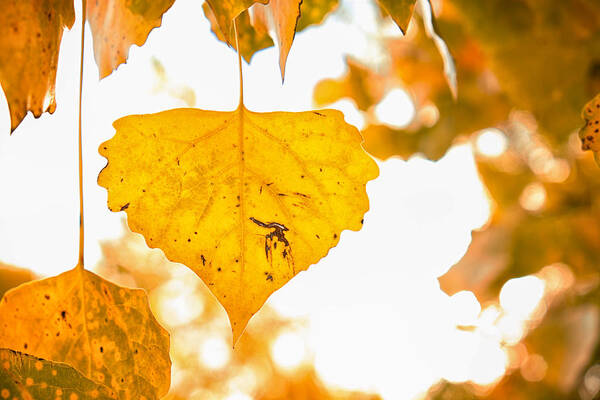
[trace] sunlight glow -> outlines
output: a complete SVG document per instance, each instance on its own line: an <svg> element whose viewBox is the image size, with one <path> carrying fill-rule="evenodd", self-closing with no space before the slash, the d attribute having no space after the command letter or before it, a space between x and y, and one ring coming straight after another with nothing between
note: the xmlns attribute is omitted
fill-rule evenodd
<svg viewBox="0 0 600 400"><path fill-rule="evenodd" d="M170 326L178 326L187 324L201 315L204 309L203 301L193 286L189 285L184 281L179 279L172 279L155 290L152 295L157 298L158 310L158 315L161 321Z"/></svg>
<svg viewBox="0 0 600 400"><path fill-rule="evenodd" d="M500 293L500 305L506 313L525 320L531 316L539 305L544 295L545 285L544 281L535 276L526 276L524 277L511 279L506 282L503 286Z"/></svg>
<svg viewBox="0 0 600 400"><path fill-rule="evenodd" d="M305 342L299 334L295 332L284 332L279 335L272 344L271 351L273 359L279 368L286 370L292 370L296 368L304 361L306 354Z"/></svg>
<svg viewBox="0 0 600 400"><path fill-rule="evenodd" d="M473 293L469 291L460 291L450 297L450 305L454 314L454 317L457 322L457 325L471 325L475 323L481 311L481 305Z"/></svg>
<svg viewBox="0 0 600 400"><path fill-rule="evenodd" d="M230 346L227 345L222 337L215 336L205 339L201 346L200 354L200 360L204 366L210 369L221 369L229 362L231 355Z"/></svg>
<svg viewBox="0 0 600 400"><path fill-rule="evenodd" d="M498 157L506 151L508 144L507 138L503 132L494 128L486 129L478 133L476 141L476 147L478 152L483 155L489 157Z"/></svg>
<svg viewBox="0 0 600 400"><path fill-rule="evenodd" d="M545 360L541 355L537 354L531 354L526 358L521 366L520 370L521 374L525 380L532 382L539 382L545 377L548 366Z"/></svg>
<svg viewBox="0 0 600 400"><path fill-rule="evenodd" d="M378 121L393 128L402 128L408 126L415 116L415 107L411 98L405 90L396 88L389 91L385 96L375 107L375 115Z"/></svg>
<svg viewBox="0 0 600 400"><path fill-rule="evenodd" d="M237 391L239 392L234 392L228 395L224 400L252 400L252 397L246 393Z"/></svg>
<svg viewBox="0 0 600 400"><path fill-rule="evenodd" d="M535 212L540 210L544 207L546 200L547 195L544 187L541 183L537 182L533 182L526 186L523 190L519 198L519 203L525 210Z"/></svg>
<svg viewBox="0 0 600 400"><path fill-rule="evenodd" d="M480 385L485 385L492 384L503 376L507 365L508 365L508 357L505 351L502 349L492 340L482 338L471 371L471 381Z"/></svg>
<svg viewBox="0 0 600 400"><path fill-rule="evenodd" d="M536 275L545 282L545 289L546 295L554 296L561 293L575 284L575 275L568 265L561 263L553 263L555 264L548 265L542 268Z"/></svg>
<svg viewBox="0 0 600 400"><path fill-rule="evenodd" d="M418 120L423 126L427 127L431 127L435 125L439 119L439 110L436 105L432 103L429 103L422 106L418 111L417 116Z"/></svg>
<svg viewBox="0 0 600 400"><path fill-rule="evenodd" d="M502 336L502 341L507 344L512 345L517 344L523 337L525 333L526 328L523 320L517 316L513 314L509 314L501 316L497 322L497 326Z"/></svg>

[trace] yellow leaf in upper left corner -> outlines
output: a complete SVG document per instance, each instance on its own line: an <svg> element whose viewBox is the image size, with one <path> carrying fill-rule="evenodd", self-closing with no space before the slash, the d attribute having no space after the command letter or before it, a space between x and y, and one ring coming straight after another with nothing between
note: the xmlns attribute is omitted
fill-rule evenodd
<svg viewBox="0 0 600 400"><path fill-rule="evenodd" d="M0 9L0 83L7 99L11 121L11 132L14 131L30 110L37 119L44 112L53 113L56 107L55 89L59 47L64 29L72 27L75 19L73 0L48 0L44 1L24 0L1 0Z"/></svg>
<svg viewBox="0 0 600 400"><path fill-rule="evenodd" d="M257 113L241 108L232 112L222 112L193 109L175 109L155 114L127 116L113 123L117 131L113 138L101 145L100 153L108 159L108 166L100 173L98 184L108 189L108 206L113 211L127 211L129 228L144 235L148 246L161 248L171 261L183 263L200 276L227 311L232 326L234 341L238 339L252 315L258 311L270 295L299 273L318 261L338 242L344 229L359 230L369 203L365 188L366 183L378 176L378 167L361 147L362 138L356 128L347 124L339 110Z"/></svg>

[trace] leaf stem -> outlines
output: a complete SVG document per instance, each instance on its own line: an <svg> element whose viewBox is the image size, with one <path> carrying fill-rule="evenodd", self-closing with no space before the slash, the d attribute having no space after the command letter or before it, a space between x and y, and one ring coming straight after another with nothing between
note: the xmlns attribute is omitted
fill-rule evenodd
<svg viewBox="0 0 600 400"><path fill-rule="evenodd" d="M81 40L80 65L79 90L78 109L78 155L79 177L79 251L77 268L84 270L84 215L83 192L83 166L82 143L82 102L84 59L85 26L86 18L87 4L86 0L82 0Z"/></svg>
<svg viewBox="0 0 600 400"><path fill-rule="evenodd" d="M243 84L242 63L240 50L237 26L237 17L236 17L233 22L235 39L236 47L238 58L239 73L240 91L240 95L239 100L238 109L242 109L244 107L243 98Z"/></svg>

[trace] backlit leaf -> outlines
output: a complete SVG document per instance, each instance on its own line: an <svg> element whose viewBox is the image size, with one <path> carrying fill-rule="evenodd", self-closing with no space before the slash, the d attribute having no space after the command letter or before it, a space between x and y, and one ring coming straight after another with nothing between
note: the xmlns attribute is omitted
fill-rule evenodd
<svg viewBox="0 0 600 400"><path fill-rule="evenodd" d="M236 17L255 3L267 4L268 0L206 0L207 3L211 8L220 30L227 43L232 44L235 42L235 37L233 27L233 22Z"/></svg>
<svg viewBox="0 0 600 400"><path fill-rule="evenodd" d="M99 184L108 189L108 206L113 211L127 211L129 228L144 235L149 246L161 248L170 260L185 264L199 275L224 306L229 315L235 341L240 336L248 321L272 293L298 273L319 260L338 242L340 233L345 229L357 230L361 228L363 215L369 207L364 184L378 175L378 167L360 147L361 138L357 130L344 122L342 114L334 110L293 113L286 112L256 113L242 108L232 112L221 112L192 109L177 109L149 115L128 116L113 123L117 131L114 138L101 145L100 153L110 161L99 177Z"/></svg>
<svg viewBox="0 0 600 400"><path fill-rule="evenodd" d="M292 45L296 30L296 26L300 15L300 7L303 0L270 0L268 5L264 6L260 15L266 16L266 13L270 13L274 25L274 29L280 53L279 61L282 80L284 79L286 62L290 50Z"/></svg>
<svg viewBox="0 0 600 400"><path fill-rule="evenodd" d="M0 263L0 297L8 290L21 284L34 279L34 274L30 271L26 269L23 269L2 263Z"/></svg>
<svg viewBox="0 0 600 400"><path fill-rule="evenodd" d="M322 23L326 16L331 12L337 8L339 4L339 0L303 0L301 4L301 10L300 17L297 23L296 31L299 32L310 26Z"/></svg>
<svg viewBox="0 0 600 400"><path fill-rule="evenodd" d="M53 113L56 107L55 94L55 84L60 43L64 29L72 26L75 18L73 4L73 0L49 0L45 1L23 0L3 0L1 4L0 19L0 83L7 99L11 121L11 132L14 131L30 110L37 119L44 112Z"/></svg>
<svg viewBox="0 0 600 400"><path fill-rule="evenodd" d="M100 400L117 399L116 393L105 386L88 379L75 369L67 364L48 361L37 357L8 349L0 348L0 398L16 400L69 399L85 400L92 399Z"/></svg>
<svg viewBox="0 0 600 400"><path fill-rule="evenodd" d="M385 93L386 85L386 81L384 77L375 73L368 68L352 58L346 58L348 70L344 76L338 79L326 79L319 81L315 87L313 96L315 104L320 107L334 103L343 98L348 98L352 99L360 110L365 111L380 101Z"/></svg>
<svg viewBox="0 0 600 400"><path fill-rule="evenodd" d="M237 26L238 38L240 46L240 52L245 61L249 63L252 57L256 52L273 45L273 41L269 35L267 27L261 24L256 23L252 24L249 15L248 10L244 10L237 18L236 22ZM214 13L208 4L204 2L203 7L204 14L210 22L212 31L218 39L226 43L227 41L220 29ZM234 48L236 48L235 40L233 43L228 43Z"/></svg>
<svg viewBox="0 0 600 400"><path fill-rule="evenodd" d="M589 150L593 151L597 162L598 162L598 153L600 150L600 134L599 136L600 128L600 94L598 94L584 106L582 113L582 117L585 121L585 125L579 131L579 137L582 143L582 150Z"/></svg>
<svg viewBox="0 0 600 400"><path fill-rule="evenodd" d="M406 31L414 10L416 0L378 0L380 5L392 18L396 23L402 32L402 33L406 33Z"/></svg>
<svg viewBox="0 0 600 400"><path fill-rule="evenodd" d="M120 399L158 399L168 391L170 380L169 335L157 323L150 311L144 290L124 288L111 283L88 271L73 269L58 276L25 284L6 293L0 304L0 346L26 352L48 360L67 363L95 382L107 385L117 392Z"/></svg>
<svg viewBox="0 0 600 400"><path fill-rule="evenodd" d="M94 39L94 54L101 78L108 76L112 71L127 60L129 49L133 44L140 46L144 44L148 35L152 29L161 25L162 15L171 7L175 0L87 0L87 17Z"/></svg>
<svg viewBox="0 0 600 400"><path fill-rule="evenodd" d="M371 155L384 159L397 154L406 159L416 153L421 153L431 160L438 160L458 138L488 127L497 125L506 119L511 107L505 96L492 84L489 72L481 60L481 51L465 33L464 28L459 24L445 20L437 20L437 28L455 54L457 76L460 83L460 96L454 97L451 69L439 49L439 39L432 39L419 18L412 26L414 34L387 42L393 64L385 72L377 72L351 59L347 59L348 73L339 79L326 79L318 83L314 92L315 103L320 106L332 103L346 97L352 99L360 110L367 112L370 123L362 131L365 142L364 147ZM413 119L406 127L400 128L380 123L373 112L375 107L386 96L386 91L394 87L403 87L411 96L416 109Z"/></svg>
<svg viewBox="0 0 600 400"><path fill-rule="evenodd" d="M236 21L241 54L248 64L256 52L273 45L273 41L269 33L270 22L275 21L274 35L279 44L280 52L280 69L284 75L286 60L292 44L295 34L312 25L321 23L328 13L334 10L338 5L338 0L303 0L301 3L297 0L291 2L278 0L265 5L257 3L248 9L240 13ZM207 2L203 6L204 13L211 25L211 29L218 39L236 48L235 41L232 34L229 41L221 31L219 22Z"/></svg>

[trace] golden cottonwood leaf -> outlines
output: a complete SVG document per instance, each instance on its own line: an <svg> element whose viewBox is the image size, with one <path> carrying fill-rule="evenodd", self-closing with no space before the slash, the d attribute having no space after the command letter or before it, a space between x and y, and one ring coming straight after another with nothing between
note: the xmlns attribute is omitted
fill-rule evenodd
<svg viewBox="0 0 600 400"><path fill-rule="evenodd" d="M241 54L245 61L249 63L253 55L258 51L273 45L273 41L269 35L267 27L262 25L252 24L249 15L248 10L244 10L237 18L236 22ZM227 41L220 29L214 13L207 3L203 3L203 10L210 23L212 31L218 39L226 43ZM228 44L236 49L236 41Z"/></svg>
<svg viewBox="0 0 600 400"><path fill-rule="evenodd" d="M0 297L8 290L21 284L34 279L34 275L30 270L18 268L11 265L5 264L0 262Z"/></svg>
<svg viewBox="0 0 600 400"><path fill-rule="evenodd" d="M55 86L59 48L64 28L70 28L75 20L73 0L49 0L45 1L23 0L3 0L1 4L0 17L0 83L7 99L11 120L11 132L14 131L30 110L37 119L45 111L53 113L56 107L55 94Z"/></svg>
<svg viewBox="0 0 600 400"><path fill-rule="evenodd" d="M579 131L579 137L582 143L582 150L589 150L593 151L597 162L598 162L598 153L600 150L600 134L599 136L600 128L600 94L598 94L584 106L582 113L582 117L585 121L585 125Z"/></svg>
<svg viewBox="0 0 600 400"><path fill-rule="evenodd" d="M143 45L152 29L161 25L162 15L171 7L175 0L87 0L87 17L94 39L94 53L100 74L100 78L106 77L121 64L126 62L131 45L135 44L139 46Z"/></svg>
<svg viewBox="0 0 600 400"><path fill-rule="evenodd" d="M331 78L322 80L318 82L314 89L313 97L316 105L320 107L333 103L343 98L349 98L353 100L358 108L363 111L367 111L370 107L378 103L383 97L385 93L387 81L383 76L377 74L349 56L346 60L348 70L344 76L338 79Z"/></svg>
<svg viewBox="0 0 600 400"><path fill-rule="evenodd" d="M48 360L67 363L95 382L107 385L117 393L119 399L158 399L168 391L170 380L169 335L156 321L149 308L144 290L124 288L111 283L88 271L73 269L58 276L25 284L6 293L0 304L0 346L26 352Z"/></svg>
<svg viewBox="0 0 600 400"><path fill-rule="evenodd" d="M232 44L235 42L235 36L233 30L233 22L236 17L255 3L260 3L264 4L268 3L268 0L206 0L206 1L212 10L221 32L227 43Z"/></svg>
<svg viewBox="0 0 600 400"><path fill-rule="evenodd" d="M123 117L114 123L116 136L100 146L100 153L109 160L97 182L108 190L108 206L113 211L127 211L129 228L144 235L149 247L160 247L169 259L187 265L201 277L227 310L232 325L234 341L240 336L248 321L272 293L298 273L319 260L338 242L343 229L359 230L369 205L364 184L378 175L377 164L360 148L361 136L355 128L345 123L340 111L254 113L242 107L234 112L221 112L192 109L176 109L154 114Z"/></svg>
<svg viewBox="0 0 600 400"><path fill-rule="evenodd" d="M300 17L297 23L296 31L299 32L312 25L319 24L323 21L328 14L337 8L339 4L339 0L302 0Z"/></svg>
<svg viewBox="0 0 600 400"><path fill-rule="evenodd" d="M411 18L413 14L414 9L416 0L378 0L378 2L383 9L389 14L396 23L402 32L405 33Z"/></svg>
<svg viewBox="0 0 600 400"><path fill-rule="evenodd" d="M270 0L267 6L262 6L263 10L258 14L265 18L268 12L272 17L274 24L274 29L280 53L279 61L282 80L284 79L286 62L290 50L292 45L296 30L296 26L300 15L300 6L303 0ZM267 26L267 21L263 21L263 25Z"/></svg>
<svg viewBox="0 0 600 400"><path fill-rule="evenodd" d="M304 0L300 3L296 0L289 2L272 1L267 5L257 3L248 9L239 14L236 21L239 38L241 56L249 63L252 57L256 52L274 45L269 32L269 20L275 20L275 39L279 41L280 53L280 69L284 72L287 57L295 34L309 26L321 23L327 14L335 9L338 5L338 0ZM230 43L222 33L217 19L210 6L206 2L202 8L211 25L211 29L218 39L235 48L235 41L232 34ZM300 11L299 18L296 12Z"/></svg>
<svg viewBox="0 0 600 400"><path fill-rule="evenodd" d="M67 364L53 362L9 349L0 348L0 398L16 400L69 399L87 400L92 399L100 400L117 399L116 393L105 386L88 379L75 369Z"/></svg>

